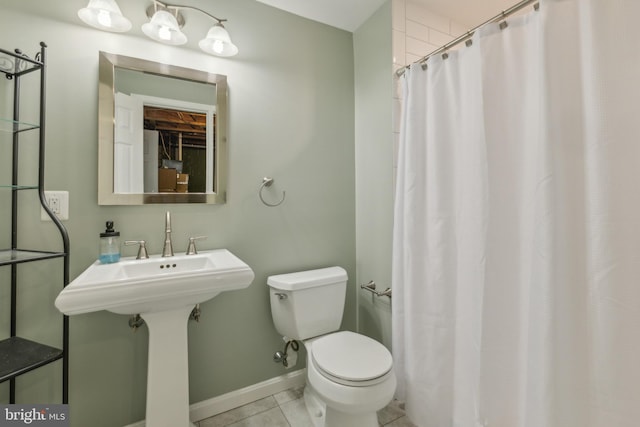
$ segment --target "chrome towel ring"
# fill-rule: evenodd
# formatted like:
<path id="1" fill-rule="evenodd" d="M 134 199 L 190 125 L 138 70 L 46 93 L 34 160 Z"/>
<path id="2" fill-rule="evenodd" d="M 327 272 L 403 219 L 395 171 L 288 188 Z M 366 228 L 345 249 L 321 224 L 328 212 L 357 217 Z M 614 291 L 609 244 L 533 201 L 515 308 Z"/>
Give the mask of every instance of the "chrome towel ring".
<path id="1" fill-rule="evenodd" d="M 269 207 L 274 207 L 278 206 L 284 202 L 286 193 L 283 190 L 281 200 L 278 202 L 273 204 L 266 201 L 263 197 L 262 192 L 265 187 L 269 187 L 273 184 L 274 180 L 273 178 L 269 177 L 264 177 L 262 181 L 262 183 L 258 191 L 258 193 L 259 197 L 263 204 L 264 204 Z"/>

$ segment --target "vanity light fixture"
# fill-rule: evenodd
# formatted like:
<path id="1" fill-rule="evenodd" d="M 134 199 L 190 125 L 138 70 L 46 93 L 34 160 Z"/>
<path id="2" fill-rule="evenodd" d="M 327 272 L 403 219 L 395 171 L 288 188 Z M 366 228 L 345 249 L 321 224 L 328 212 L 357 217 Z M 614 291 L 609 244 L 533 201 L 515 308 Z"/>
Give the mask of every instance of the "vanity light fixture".
<path id="1" fill-rule="evenodd" d="M 123 16 L 115 0 L 90 0 L 87 7 L 83 8 L 78 11 L 78 16 L 82 21 L 91 26 L 102 30 L 114 32 L 126 32 L 131 28 L 132 24 L 127 18 Z"/>
<path id="2" fill-rule="evenodd" d="M 154 0 L 154 6 L 147 8 L 147 15 L 152 18 L 150 22 L 142 26 L 143 31 L 146 35 L 155 40 L 163 43 L 172 44 L 184 44 L 187 40 L 186 36 L 180 31 L 180 27 L 184 24 L 185 20 L 178 10 L 183 9 L 189 9 L 198 11 L 217 21 L 209 30 L 205 38 L 199 42 L 199 47 L 205 52 L 218 56 L 227 57 L 237 55 L 238 49 L 231 41 L 229 34 L 222 23 L 228 20 L 218 18 L 201 9 L 192 6 L 167 4 Z"/>
<path id="3" fill-rule="evenodd" d="M 225 57 L 235 56 L 238 52 L 237 46 L 232 43 L 228 32 L 223 24 L 228 19 L 221 19 L 201 9 L 192 6 L 167 4 L 157 0 L 153 0 L 153 4 L 146 11 L 150 21 L 142 25 L 142 32 L 152 39 L 159 42 L 172 45 L 181 45 L 187 43 L 187 37 L 181 30 L 185 23 L 185 19 L 180 12 L 181 9 L 191 9 L 204 14 L 216 21 L 207 33 L 204 39 L 199 42 L 199 46 L 204 52 L 218 56 Z M 90 0 L 88 6 L 78 11 L 78 16 L 86 23 L 96 28 L 108 31 L 125 32 L 131 28 L 131 22 L 123 16 L 115 0 Z"/>

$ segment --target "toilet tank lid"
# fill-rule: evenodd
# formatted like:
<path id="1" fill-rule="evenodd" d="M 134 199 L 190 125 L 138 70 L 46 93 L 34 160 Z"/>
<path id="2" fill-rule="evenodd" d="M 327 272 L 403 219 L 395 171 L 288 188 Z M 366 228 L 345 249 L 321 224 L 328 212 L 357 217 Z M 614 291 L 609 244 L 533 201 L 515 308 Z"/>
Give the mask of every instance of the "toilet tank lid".
<path id="1" fill-rule="evenodd" d="M 271 287 L 276 289 L 289 291 L 315 287 L 347 280 L 347 273 L 342 267 L 331 267 L 305 271 L 269 276 L 266 283 Z"/>

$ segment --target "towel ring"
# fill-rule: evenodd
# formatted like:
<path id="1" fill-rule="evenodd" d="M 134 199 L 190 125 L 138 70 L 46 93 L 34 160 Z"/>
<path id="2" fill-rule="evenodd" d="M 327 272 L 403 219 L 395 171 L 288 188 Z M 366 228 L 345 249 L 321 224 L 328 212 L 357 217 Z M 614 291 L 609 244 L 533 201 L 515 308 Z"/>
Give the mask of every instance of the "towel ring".
<path id="1" fill-rule="evenodd" d="M 262 192 L 265 187 L 269 187 L 273 184 L 274 180 L 273 178 L 268 177 L 264 177 L 261 185 L 258 192 L 259 197 L 263 204 L 264 204 L 269 207 L 274 207 L 278 206 L 284 202 L 286 194 L 284 190 L 282 193 L 282 197 L 280 201 L 274 204 L 267 202 L 263 197 Z"/>

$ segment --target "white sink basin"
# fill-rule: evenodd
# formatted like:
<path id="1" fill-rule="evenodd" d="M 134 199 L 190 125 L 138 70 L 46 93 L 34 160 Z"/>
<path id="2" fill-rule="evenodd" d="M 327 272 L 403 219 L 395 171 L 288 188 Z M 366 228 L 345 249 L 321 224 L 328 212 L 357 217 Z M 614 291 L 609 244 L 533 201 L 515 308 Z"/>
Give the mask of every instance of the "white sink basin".
<path id="1" fill-rule="evenodd" d="M 203 251 L 193 255 L 178 254 L 172 257 L 152 256 L 148 259 L 123 258 L 120 262 L 109 264 L 101 264 L 98 260 L 90 266 L 61 292 L 54 303 L 63 314 L 72 315 L 105 310 L 120 314 L 133 314 L 162 311 L 168 309 L 194 305 L 209 300 L 221 292 L 249 287 L 255 275 L 249 266 L 226 249 L 208 251 Z"/>
<path id="2" fill-rule="evenodd" d="M 194 305 L 207 301 L 221 292 L 248 287 L 255 277 L 250 267 L 226 249 L 218 249 L 191 255 L 180 254 L 170 257 L 153 256 L 148 259 L 123 258 L 120 262 L 109 264 L 94 263 L 62 290 L 55 302 L 56 307 L 65 314 L 70 315 L 106 310 L 120 314 L 140 314 L 149 330 L 146 427 L 195 427 L 189 418 L 188 353 L 187 323 Z"/>

